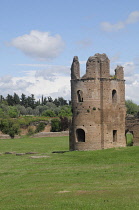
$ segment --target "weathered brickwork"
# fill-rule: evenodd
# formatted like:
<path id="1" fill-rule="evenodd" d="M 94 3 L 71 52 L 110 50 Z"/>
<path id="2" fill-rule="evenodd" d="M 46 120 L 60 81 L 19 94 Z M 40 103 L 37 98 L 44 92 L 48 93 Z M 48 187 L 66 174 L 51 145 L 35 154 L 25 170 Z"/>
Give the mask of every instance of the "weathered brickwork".
<path id="1" fill-rule="evenodd" d="M 73 58 L 73 62 L 71 68 L 71 97 L 73 114 L 72 123 L 70 131 L 70 150 L 93 150 L 109 148 L 116 147 L 122 147 L 126 145 L 125 134 L 125 115 L 126 111 L 125 106 L 125 85 L 124 78 L 123 67 L 117 66 L 114 77 L 110 76 L 110 62 L 106 54 L 96 54 L 90 57 L 89 58 L 86 64 L 86 74 L 82 77 L 80 77 L 80 67 L 77 55 Z"/>

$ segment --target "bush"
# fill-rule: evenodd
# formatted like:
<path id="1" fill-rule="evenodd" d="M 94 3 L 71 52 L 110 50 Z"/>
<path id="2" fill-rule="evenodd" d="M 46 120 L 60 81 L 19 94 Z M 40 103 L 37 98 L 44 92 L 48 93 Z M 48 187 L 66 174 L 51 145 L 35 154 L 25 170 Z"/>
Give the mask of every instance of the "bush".
<path id="1" fill-rule="evenodd" d="M 29 126 L 27 135 L 29 136 L 34 134 L 34 130 L 31 126 L 30 128 Z"/>
<path id="2" fill-rule="evenodd" d="M 54 111 L 52 110 L 47 110 L 43 112 L 42 115 L 42 116 L 49 117 L 55 117 L 56 116 Z"/>
<path id="3" fill-rule="evenodd" d="M 0 129 L 3 133 L 7 134 L 12 138 L 14 138 L 16 134 L 17 135 L 20 134 L 20 128 L 19 124 L 13 121 L 14 120 L 7 119 L 3 119 L 5 120 L 1 120 L 0 125 Z"/>
<path id="4" fill-rule="evenodd" d="M 61 121 L 58 119 L 52 119 L 51 122 L 51 132 L 57 132 L 61 131 Z"/>
<path id="5" fill-rule="evenodd" d="M 36 133 L 43 131 L 45 128 L 45 123 L 41 122 L 37 125 L 35 132 Z"/>
<path id="6" fill-rule="evenodd" d="M 60 117 L 61 123 L 61 130 L 64 131 L 68 130 L 69 129 L 70 121 L 67 117 Z"/>
<path id="7" fill-rule="evenodd" d="M 16 107 L 12 106 L 9 106 L 9 108 L 8 113 L 9 117 L 13 118 L 17 118 L 19 114 L 19 113 Z"/>
<path id="8" fill-rule="evenodd" d="M 68 117 L 72 116 L 71 106 L 64 105 L 66 106 L 62 106 L 59 112 L 58 116 L 61 117 Z"/>

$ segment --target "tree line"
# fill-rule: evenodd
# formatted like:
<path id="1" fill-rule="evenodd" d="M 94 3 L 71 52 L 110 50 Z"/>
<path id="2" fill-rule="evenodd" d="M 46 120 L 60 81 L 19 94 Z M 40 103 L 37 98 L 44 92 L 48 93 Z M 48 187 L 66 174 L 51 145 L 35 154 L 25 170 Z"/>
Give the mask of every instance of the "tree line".
<path id="1" fill-rule="evenodd" d="M 1 95 L 0 96 L 0 103 L 4 103 L 10 106 L 21 105 L 25 107 L 25 108 L 30 107 L 33 109 L 37 106 L 40 105 L 45 105 L 49 102 L 51 102 L 57 106 L 69 105 L 70 103 L 71 102 L 66 100 L 62 97 L 55 98 L 54 101 L 51 96 L 47 97 L 45 97 L 42 95 L 41 99 L 37 100 L 35 99 L 34 94 L 29 95 L 31 96 L 26 96 L 26 95 L 22 93 L 20 97 L 18 94 L 14 93 L 14 95 L 12 95 L 8 94 L 5 98 Z"/>
<path id="2" fill-rule="evenodd" d="M 43 116 L 49 117 L 64 116 L 70 116 L 72 115 L 71 110 L 71 102 L 66 100 L 62 97 L 55 98 L 54 101 L 51 96 L 47 97 L 43 97 L 42 95 L 41 99 L 38 100 L 37 101 L 32 93 L 30 96 L 26 96 L 26 95 L 22 93 L 22 94 L 19 98 L 19 95 L 15 93 L 12 95 L 9 94 L 4 98 L 1 94 L 0 99 L 0 117 L 3 117 L 3 115 L 9 115 L 9 117 L 14 118 L 15 118 L 22 115 L 26 115 Z"/>

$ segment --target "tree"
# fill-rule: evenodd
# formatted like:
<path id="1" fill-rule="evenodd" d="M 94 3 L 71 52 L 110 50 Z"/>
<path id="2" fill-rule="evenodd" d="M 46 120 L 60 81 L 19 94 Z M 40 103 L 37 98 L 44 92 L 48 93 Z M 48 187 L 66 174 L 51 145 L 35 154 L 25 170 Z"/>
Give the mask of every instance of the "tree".
<path id="1" fill-rule="evenodd" d="M 0 108 L 0 118 L 4 118 L 4 114 L 5 114 L 2 108 Z"/>
<path id="2" fill-rule="evenodd" d="M 60 117 L 61 123 L 61 130 L 64 131 L 68 130 L 71 122 L 70 121 L 67 117 Z"/>
<path id="3" fill-rule="evenodd" d="M 6 98 L 6 100 L 9 106 L 13 106 L 14 104 L 13 96 L 8 94 Z"/>
<path id="4" fill-rule="evenodd" d="M 22 93 L 20 101 L 21 99 L 21 102 L 20 102 L 22 106 L 27 107 L 27 100 L 26 95 Z"/>
<path id="5" fill-rule="evenodd" d="M 16 134 L 17 135 L 20 134 L 20 128 L 19 124 L 15 123 L 13 120 L 9 119 L 4 119 L 0 121 L 0 129 L 2 132 L 3 133 L 7 134 L 12 138 L 14 138 Z"/>
<path id="6" fill-rule="evenodd" d="M 17 105 L 16 106 L 16 107 L 19 113 L 19 115 L 26 115 L 27 113 L 26 108 L 23 106 L 19 104 Z"/>
<path id="7" fill-rule="evenodd" d="M 10 116 L 8 117 L 15 118 L 19 116 L 19 111 L 18 113 L 17 107 L 13 106 L 9 106 L 8 114 Z"/>
<path id="8" fill-rule="evenodd" d="M 27 115 L 33 115 L 33 109 L 31 107 L 27 107 L 26 110 Z"/>
<path id="9" fill-rule="evenodd" d="M 20 100 L 19 96 L 15 93 L 14 92 L 13 101 L 14 105 L 20 104 Z"/>
<path id="10" fill-rule="evenodd" d="M 50 96 L 47 98 L 48 102 L 53 102 L 53 98 L 52 100 L 51 96 Z"/>
<path id="11" fill-rule="evenodd" d="M 62 97 L 58 97 L 58 100 L 57 98 L 52 102 L 57 106 L 61 106 L 68 105 L 67 100 L 66 100 Z"/>
<path id="12" fill-rule="evenodd" d="M 42 116 L 49 117 L 55 117 L 56 116 L 54 111 L 52 110 L 47 110 L 43 112 L 42 115 Z"/>
<path id="13" fill-rule="evenodd" d="M 125 105 L 126 103 L 127 113 L 128 114 L 130 114 L 134 115 L 138 113 L 139 111 L 139 106 L 136 104 L 131 100 L 126 100 Z"/>
<path id="14" fill-rule="evenodd" d="M 67 117 L 72 116 L 71 107 L 72 106 L 64 105 L 66 106 L 62 106 L 60 111 L 59 112 L 58 116 L 61 117 L 65 117 L 66 116 Z"/>
<path id="15" fill-rule="evenodd" d="M 51 132 L 57 132 L 61 131 L 61 123 L 59 119 L 52 119 L 51 122 Z"/>

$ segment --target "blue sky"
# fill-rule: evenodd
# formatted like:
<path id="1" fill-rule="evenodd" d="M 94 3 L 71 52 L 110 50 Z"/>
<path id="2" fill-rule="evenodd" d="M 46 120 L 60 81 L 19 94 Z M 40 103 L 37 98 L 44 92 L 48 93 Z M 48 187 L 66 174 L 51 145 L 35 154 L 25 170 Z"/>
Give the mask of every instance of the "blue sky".
<path id="1" fill-rule="evenodd" d="M 27 95 L 34 94 L 36 98 L 40 98 L 42 94 L 45 96 L 51 96 L 54 98 L 61 96 L 70 100 L 70 67 L 72 62 L 73 56 L 77 55 L 80 61 L 82 74 L 85 74 L 85 63 L 89 56 L 93 56 L 96 53 L 106 53 L 111 62 L 111 72 L 114 72 L 115 67 L 118 65 L 124 66 L 126 85 L 126 99 L 130 99 L 139 104 L 138 90 L 139 86 L 139 35 L 139 0 L 124 0 L 120 1 L 100 0 L 95 1 L 91 0 L 73 0 L 58 0 L 60 1 L 52 0 L 51 1 L 45 0 L 1 0 L 0 19 L 0 48 L 1 52 L 0 73 L 0 94 L 6 96 L 15 92 L 20 95 L 23 93 Z"/>

